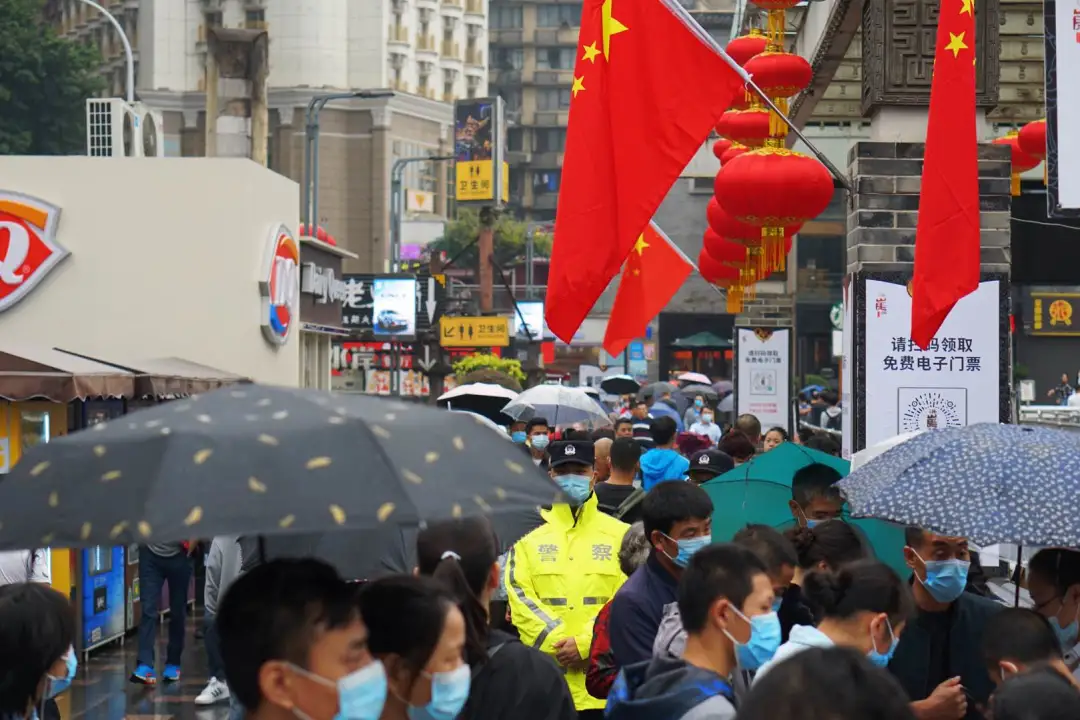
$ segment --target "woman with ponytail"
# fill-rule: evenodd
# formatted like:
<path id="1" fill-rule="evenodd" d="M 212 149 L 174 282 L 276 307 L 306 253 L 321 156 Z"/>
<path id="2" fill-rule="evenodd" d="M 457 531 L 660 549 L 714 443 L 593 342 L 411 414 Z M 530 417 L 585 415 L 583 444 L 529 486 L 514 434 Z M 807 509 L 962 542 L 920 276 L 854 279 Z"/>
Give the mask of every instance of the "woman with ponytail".
<path id="1" fill-rule="evenodd" d="M 466 623 L 465 659 L 473 673 L 467 704 L 458 716 L 460 720 L 574 720 L 577 716 L 569 689 L 560 670 L 551 658 L 522 644 L 510 634 L 491 627 L 488 614 L 491 598 L 501 581 L 497 559 L 499 543 L 487 520 L 481 516 L 429 524 L 417 537 L 418 573 L 438 580 L 455 599 Z"/>
<path id="2" fill-rule="evenodd" d="M 798 625 L 791 630 L 790 639 L 779 648 L 771 661 L 758 670 L 755 682 L 775 665 L 807 649 L 840 646 L 853 648 L 864 654 L 876 666 L 885 668 L 891 659 L 908 618 L 914 607 L 908 586 L 885 564 L 871 560 L 864 560 L 841 566 L 839 570 L 817 570 L 807 573 L 803 580 L 802 592 L 808 601 L 819 610 L 821 619 L 817 627 Z"/>

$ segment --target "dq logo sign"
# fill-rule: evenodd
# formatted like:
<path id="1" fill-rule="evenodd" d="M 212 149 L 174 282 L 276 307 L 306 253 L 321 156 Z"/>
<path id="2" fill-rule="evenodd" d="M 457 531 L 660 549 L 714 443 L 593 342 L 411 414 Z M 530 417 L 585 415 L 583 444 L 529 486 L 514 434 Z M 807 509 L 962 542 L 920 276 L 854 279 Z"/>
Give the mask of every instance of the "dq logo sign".
<path id="1" fill-rule="evenodd" d="M 299 248 L 297 242 L 285 225 L 279 225 L 272 233 L 268 244 L 267 257 L 260 280 L 260 291 L 263 297 L 262 330 L 267 340 L 274 345 L 286 344 L 292 328 L 298 319 L 299 284 L 300 277 Z"/>
<path id="2" fill-rule="evenodd" d="M 58 243 L 55 238 L 60 212 L 60 208 L 38 199 L 16 193 L 0 191 L 0 312 L 9 309 L 25 296 L 62 260 L 70 253 Z"/>

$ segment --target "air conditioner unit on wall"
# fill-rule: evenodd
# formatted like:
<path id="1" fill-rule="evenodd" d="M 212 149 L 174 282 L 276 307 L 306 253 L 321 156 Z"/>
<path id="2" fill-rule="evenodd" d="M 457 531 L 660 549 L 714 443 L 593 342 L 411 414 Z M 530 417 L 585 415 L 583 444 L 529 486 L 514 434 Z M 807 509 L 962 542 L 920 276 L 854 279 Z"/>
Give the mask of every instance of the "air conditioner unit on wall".
<path id="1" fill-rule="evenodd" d="M 141 103 L 130 104 L 120 99 L 87 99 L 87 155 L 93 157 L 164 157 L 163 121 L 160 114 Z"/>

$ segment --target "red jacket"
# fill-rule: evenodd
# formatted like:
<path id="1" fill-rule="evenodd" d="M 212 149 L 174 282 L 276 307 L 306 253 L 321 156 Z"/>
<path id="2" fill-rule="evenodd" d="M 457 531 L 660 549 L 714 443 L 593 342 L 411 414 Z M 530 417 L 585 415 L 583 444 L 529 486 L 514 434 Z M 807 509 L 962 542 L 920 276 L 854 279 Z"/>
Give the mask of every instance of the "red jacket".
<path id="1" fill-rule="evenodd" d="M 618 669 L 614 661 L 614 655 L 611 649 L 609 633 L 609 620 L 611 605 L 610 600 L 599 612 L 594 622 L 593 637 L 589 653 L 589 663 L 586 673 L 586 688 L 590 695 L 599 699 L 606 699 L 613 683 L 618 673 Z"/>

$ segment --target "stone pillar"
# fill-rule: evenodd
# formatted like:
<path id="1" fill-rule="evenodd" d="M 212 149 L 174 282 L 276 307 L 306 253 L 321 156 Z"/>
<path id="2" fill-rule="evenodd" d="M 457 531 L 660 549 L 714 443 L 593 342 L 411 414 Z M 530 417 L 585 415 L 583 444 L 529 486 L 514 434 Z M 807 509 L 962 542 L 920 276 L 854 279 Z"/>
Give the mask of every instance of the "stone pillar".
<path id="1" fill-rule="evenodd" d="M 249 157 L 265 166 L 268 119 L 267 95 L 268 35 L 262 30 L 230 29 L 214 28 L 209 33 L 206 66 L 206 89 L 207 119 L 206 124 L 207 156 Z"/>

